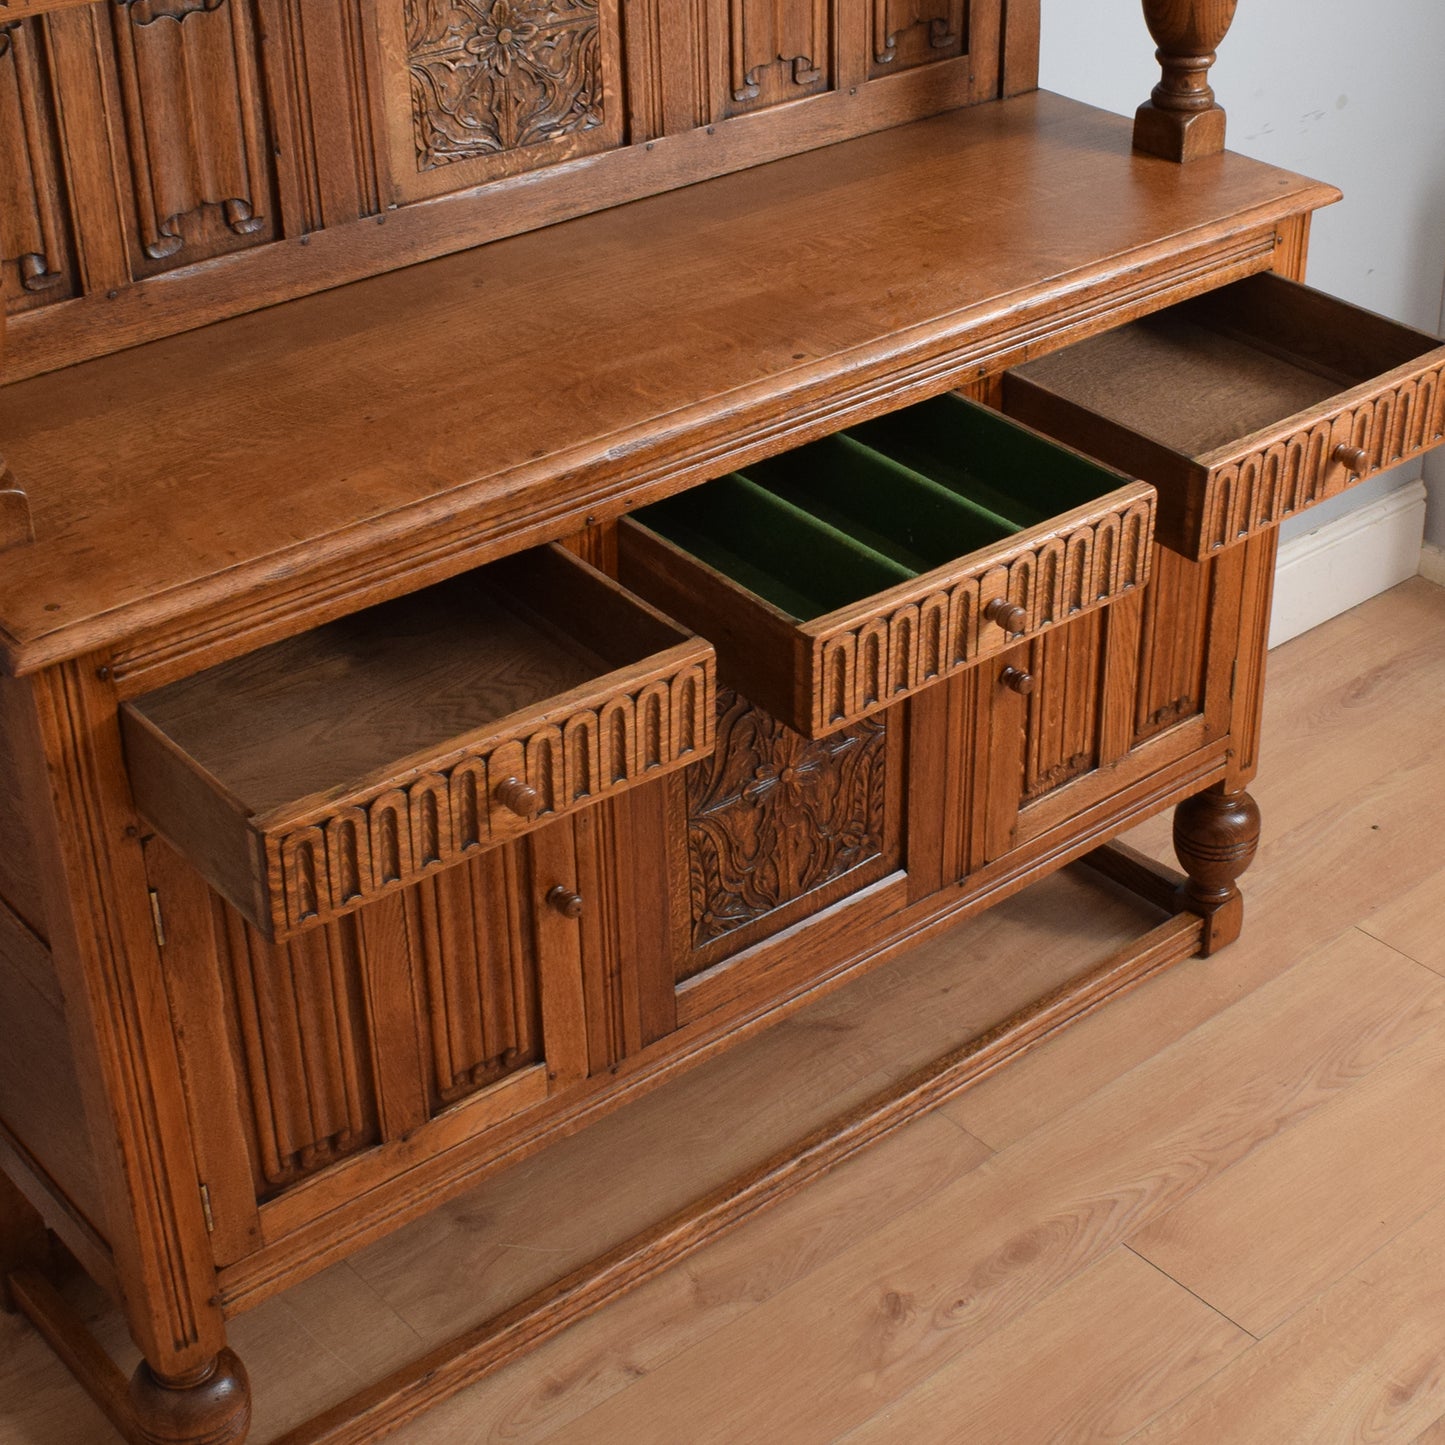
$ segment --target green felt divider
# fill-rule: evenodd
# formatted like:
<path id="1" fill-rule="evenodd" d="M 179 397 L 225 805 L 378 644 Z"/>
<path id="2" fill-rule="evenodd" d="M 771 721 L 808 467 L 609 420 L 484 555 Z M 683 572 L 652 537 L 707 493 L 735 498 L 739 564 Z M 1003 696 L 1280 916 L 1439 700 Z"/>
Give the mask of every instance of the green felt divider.
<path id="1" fill-rule="evenodd" d="M 802 622 L 809 620 L 915 577 L 916 571 L 736 473 L 659 502 L 634 514 L 636 520 Z"/>
<path id="2" fill-rule="evenodd" d="M 931 570 L 1019 531 L 1018 523 L 901 464 L 843 433 L 748 467 L 747 477 L 918 572 Z"/>
<path id="3" fill-rule="evenodd" d="M 1121 484 L 1118 474 L 1030 432 L 988 408 L 955 395 L 947 394 L 856 426 L 846 434 L 1026 527 L 1103 497 Z"/>

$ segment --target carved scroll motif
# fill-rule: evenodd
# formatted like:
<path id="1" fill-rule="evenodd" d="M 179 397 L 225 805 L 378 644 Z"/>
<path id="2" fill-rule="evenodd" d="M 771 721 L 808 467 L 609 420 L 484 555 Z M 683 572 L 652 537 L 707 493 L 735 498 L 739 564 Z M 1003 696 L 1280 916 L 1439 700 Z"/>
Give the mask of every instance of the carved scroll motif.
<path id="1" fill-rule="evenodd" d="M 735 693 L 719 688 L 718 744 L 714 757 L 687 772 L 690 891 L 694 950 L 820 887 L 883 852 L 886 802 L 886 720 L 872 718 L 817 741 L 809 741 Z"/>
<path id="2" fill-rule="evenodd" d="M 265 1197 L 378 1140 L 375 1096 L 364 1011 L 357 931 L 349 919 L 284 945 L 270 946 L 232 910 L 217 900 L 215 927 L 217 955 L 229 994 L 240 1076 L 244 1083 L 243 1109 L 252 1127 L 252 1152 L 259 1196 Z"/>
<path id="3" fill-rule="evenodd" d="M 267 229 L 270 191 L 269 144 L 258 107 L 260 94 L 249 8 L 235 0 L 118 0 L 112 15 L 116 56 L 142 248 L 152 262 L 175 257 L 189 242 L 181 221 L 208 207 L 219 207 L 226 227 L 234 236 L 256 236 Z"/>
<path id="4" fill-rule="evenodd" d="M 0 23 L 0 256 L 8 270 L 13 265 L 23 292 L 58 298 L 74 290 L 68 242 L 69 225 L 55 124 L 54 98 L 43 61 L 40 20 Z"/>
<path id="5" fill-rule="evenodd" d="M 789 100 L 827 88 L 831 42 L 828 0 L 730 0 L 730 110 L 749 110 Z"/>
<path id="6" fill-rule="evenodd" d="M 872 0 L 874 62 L 891 70 L 967 53 L 967 0 Z"/>
<path id="7" fill-rule="evenodd" d="M 424 171 L 456 161 L 500 153 L 595 129 L 603 123 L 604 81 L 598 0 L 406 0 L 405 17 L 418 171 Z"/>

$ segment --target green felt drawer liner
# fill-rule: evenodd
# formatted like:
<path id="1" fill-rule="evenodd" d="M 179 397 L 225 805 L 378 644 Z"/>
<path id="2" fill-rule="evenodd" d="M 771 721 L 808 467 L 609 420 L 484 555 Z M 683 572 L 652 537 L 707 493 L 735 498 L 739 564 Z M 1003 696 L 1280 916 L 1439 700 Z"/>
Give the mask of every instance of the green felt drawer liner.
<path id="1" fill-rule="evenodd" d="M 876 551 L 861 540 L 743 476 L 734 473 L 641 510 L 635 516 L 638 521 L 799 620 L 806 621 L 913 578 L 916 571 Z"/>
<path id="2" fill-rule="evenodd" d="M 744 475 L 847 532 L 920 574 L 1022 530 L 1018 520 L 993 510 L 843 433 L 748 467 Z"/>
<path id="3" fill-rule="evenodd" d="M 1119 487 L 1119 475 L 1026 430 L 989 409 L 954 395 L 946 394 L 851 428 L 847 434 L 902 464 L 1027 527 L 1093 501 Z"/>

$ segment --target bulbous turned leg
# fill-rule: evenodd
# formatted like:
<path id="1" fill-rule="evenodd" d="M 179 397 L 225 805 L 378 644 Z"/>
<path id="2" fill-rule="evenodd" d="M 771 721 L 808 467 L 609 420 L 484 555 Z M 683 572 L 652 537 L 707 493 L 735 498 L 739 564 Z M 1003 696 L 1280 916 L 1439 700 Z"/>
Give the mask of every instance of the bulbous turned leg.
<path id="1" fill-rule="evenodd" d="M 139 1438 L 147 1445 L 239 1445 L 247 1436 L 251 1421 L 251 1403 L 248 1376 L 239 1358 L 230 1349 L 222 1350 L 208 1366 L 184 1378 L 169 1379 L 159 1376 L 143 1361 L 130 1382 L 130 1396 Z"/>
<path id="2" fill-rule="evenodd" d="M 1179 804 L 1174 817 L 1173 841 L 1176 853 L 1188 876 L 1180 891 L 1185 907 L 1206 919 L 1201 952 L 1205 957 L 1237 938 L 1242 928 L 1243 903 L 1236 881 L 1252 862 L 1259 843 L 1261 821 L 1258 806 L 1246 791 L 1224 792 L 1221 786 L 1195 795 Z"/>

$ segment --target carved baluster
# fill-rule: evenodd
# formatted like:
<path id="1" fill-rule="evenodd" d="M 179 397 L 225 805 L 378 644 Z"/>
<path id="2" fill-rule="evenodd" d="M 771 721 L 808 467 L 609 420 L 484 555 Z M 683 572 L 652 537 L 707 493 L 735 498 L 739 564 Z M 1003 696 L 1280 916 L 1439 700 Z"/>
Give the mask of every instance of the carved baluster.
<path id="1" fill-rule="evenodd" d="M 1158 47 L 1156 54 L 1164 73 L 1151 98 L 1137 110 L 1133 141 L 1135 149 L 1180 163 L 1219 153 L 1225 145 L 1225 112 L 1217 105 L 1207 75 L 1234 17 L 1237 0 L 1143 0 L 1145 19 Z"/>
<path id="2" fill-rule="evenodd" d="M 1175 811 L 1173 835 L 1176 854 L 1189 876 L 1179 890 L 1184 907 L 1203 916 L 1207 920 L 1200 953 L 1207 956 L 1239 936 L 1242 922 L 1242 897 L 1235 881 L 1250 866 L 1258 846 L 1261 823 L 1258 806 L 1247 792 L 1224 792 L 1221 786 L 1186 798 Z"/>

